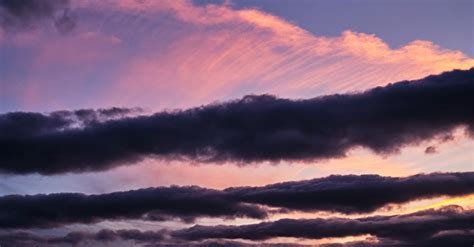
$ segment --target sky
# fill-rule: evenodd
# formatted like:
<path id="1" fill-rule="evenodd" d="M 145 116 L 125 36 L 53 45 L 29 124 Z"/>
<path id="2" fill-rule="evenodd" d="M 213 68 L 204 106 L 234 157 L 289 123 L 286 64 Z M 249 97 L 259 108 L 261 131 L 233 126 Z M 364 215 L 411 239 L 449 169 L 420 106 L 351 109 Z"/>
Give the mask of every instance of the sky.
<path id="1" fill-rule="evenodd" d="M 234 2 L 237 8 L 255 7 L 285 19 L 316 35 L 335 36 L 346 30 L 374 34 L 393 48 L 398 48 L 414 40 L 428 40 L 444 48 L 458 50 L 472 57 L 474 53 L 471 40 L 474 34 L 472 27 L 473 22 L 472 13 L 474 6 L 473 2 L 469 0 L 455 0 L 451 1 L 439 0 L 420 0 L 416 1 L 400 0 L 396 1 L 390 0 L 386 1 L 368 0 L 361 1 L 353 0 L 319 1 L 302 0 L 295 4 L 287 0 L 266 0 L 260 1 L 245 0 Z"/>
<path id="2" fill-rule="evenodd" d="M 474 122 L 472 109 L 474 88 L 474 0 L 397 1 L 347 0 L 330 1 L 284 0 L 177 1 L 125 0 L 114 1 L 64 0 L 58 1 L 36 0 L 18 1 L 0 0 L 0 213 L 0 246 L 132 246 L 191 246 L 314 245 L 341 246 L 429 245 L 458 242 L 472 244 L 474 230 L 470 224 L 474 216 Z M 401 230 L 408 224 L 419 232 L 434 224 L 445 228 L 425 230 L 416 237 Z"/>

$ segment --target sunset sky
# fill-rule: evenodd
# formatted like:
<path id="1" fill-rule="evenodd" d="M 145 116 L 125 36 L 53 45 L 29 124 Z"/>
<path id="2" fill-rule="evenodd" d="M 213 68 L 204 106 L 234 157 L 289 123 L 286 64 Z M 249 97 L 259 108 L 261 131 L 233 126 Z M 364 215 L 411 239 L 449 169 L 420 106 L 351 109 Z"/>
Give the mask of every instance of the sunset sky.
<path id="1" fill-rule="evenodd" d="M 103 0 L 0 0 L 0 246 L 263 246 L 385 246 L 390 245 L 443 246 L 447 243 L 474 245 L 474 0 L 293 0 Z"/>

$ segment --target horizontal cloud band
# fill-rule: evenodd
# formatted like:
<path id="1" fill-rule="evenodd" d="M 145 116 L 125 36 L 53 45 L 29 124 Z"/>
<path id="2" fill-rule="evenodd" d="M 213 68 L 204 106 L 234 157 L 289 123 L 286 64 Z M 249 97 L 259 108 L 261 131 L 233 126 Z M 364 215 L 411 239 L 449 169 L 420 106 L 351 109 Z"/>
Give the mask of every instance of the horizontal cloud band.
<path id="1" fill-rule="evenodd" d="M 289 237 L 315 239 L 334 237 L 354 236 L 368 234 L 382 238 L 406 241 L 410 242 L 418 240 L 428 239 L 434 235 L 442 231 L 463 230 L 468 230 L 472 229 L 472 222 L 474 219 L 474 210 L 464 210 L 458 206 L 452 205 L 436 210 L 432 210 L 420 211 L 412 214 L 389 216 L 377 216 L 353 219 L 345 218 L 333 218 L 325 219 L 321 218 L 313 219 L 284 219 L 272 222 L 265 222 L 256 224 L 236 226 L 226 226 L 222 225 L 214 226 L 196 226 L 186 229 L 177 231 L 173 233 L 174 237 L 190 240 L 213 239 L 211 238 L 262 240 L 279 237 Z"/>
<path id="2" fill-rule="evenodd" d="M 226 218 L 245 217 L 262 219 L 280 210 L 267 207 L 285 209 L 283 210 L 327 211 L 349 213 L 371 212 L 389 204 L 402 203 L 419 199 L 441 196 L 460 196 L 474 193 L 474 171 L 464 173 L 438 173 L 412 176 L 403 178 L 364 175 L 332 176 L 312 180 L 274 184 L 261 187 L 239 187 L 222 190 L 215 190 L 196 187 L 161 187 L 98 195 L 88 195 L 73 193 L 67 193 L 44 195 L 13 195 L 0 197 L 0 228 L 54 227 L 75 223 L 92 223 L 104 220 L 135 219 L 154 220 L 165 220 L 171 218 L 179 218 L 190 221 L 197 217 L 221 217 Z"/>
<path id="3" fill-rule="evenodd" d="M 405 145 L 414 144 L 448 133 L 458 126 L 466 126 L 470 136 L 474 136 L 474 87 L 474 68 L 466 71 L 453 71 L 415 81 L 405 81 L 355 94 L 333 95 L 306 100 L 279 99 L 272 96 L 247 96 L 239 100 L 195 108 L 183 111 L 163 112 L 148 116 L 128 117 L 103 121 L 82 122 L 82 127 L 57 128 L 52 126 L 37 130 L 37 118 L 49 119 L 57 116 L 34 113 L 8 113 L 0 116 L 0 171 L 21 174 L 32 173 L 53 174 L 67 172 L 77 172 L 109 169 L 121 164 L 135 162 L 145 157 L 184 158 L 207 162 L 231 161 L 240 162 L 250 162 L 292 160 L 310 160 L 342 157 L 353 147 L 365 147 L 377 153 L 388 153 L 395 152 Z M 24 114 L 23 118 L 15 117 Z"/>
<path id="4" fill-rule="evenodd" d="M 138 219 L 160 221 L 172 218 L 180 218 L 186 221 L 191 221 L 197 217 L 222 217 L 226 218 L 237 217 L 263 218 L 267 216 L 266 212 L 258 206 L 242 204 L 231 200 L 228 195 L 220 191 L 195 187 L 162 187 L 98 195 L 88 195 L 76 193 L 65 193 L 27 196 L 15 195 L 0 197 L 0 228 L 57 227 L 67 224 L 80 223 L 94 223 L 105 220 Z"/>
<path id="5" fill-rule="evenodd" d="M 24 246 L 75 246 L 82 243 L 93 241 L 101 243 L 108 243 L 116 241 L 133 241 L 136 243 L 154 243 L 163 241 L 165 231 L 150 231 L 128 230 L 114 230 L 104 229 L 95 233 L 83 232 L 71 232 L 64 236 L 55 237 L 39 235 L 32 233 L 23 231 L 19 232 L 8 232 L 0 235 L 0 242 L 6 246 L 13 246 L 17 247 Z"/>
<path id="6" fill-rule="evenodd" d="M 348 247 L 357 246 L 468 246 L 474 239 L 474 234 L 471 223 L 474 218 L 474 212 L 470 210 L 465 210 L 458 206 L 452 205 L 435 210 L 427 210 L 405 215 L 379 216 L 351 219 L 347 218 L 309 219 L 292 220 L 288 219 L 249 225 L 231 226 L 197 226 L 176 230 L 163 229 L 156 231 L 122 230 L 115 230 L 103 229 L 95 233 L 87 232 L 71 232 L 63 236 L 46 237 L 23 231 L 0 233 L 0 242 L 9 246 L 50 246 L 77 245 L 84 243 L 114 244 L 123 241 L 134 241 L 134 245 L 145 246 L 233 246 L 237 247 L 252 246 L 303 246 L 305 245 L 289 244 L 263 243 L 260 240 L 282 237 L 290 237 L 312 239 L 321 239 L 331 237 L 348 237 L 366 234 L 376 237 L 377 241 L 364 241 L 341 244 L 322 244 L 317 246 L 328 247 L 344 246 Z M 236 242 L 228 239 L 244 239 L 253 240 L 253 242 Z"/>

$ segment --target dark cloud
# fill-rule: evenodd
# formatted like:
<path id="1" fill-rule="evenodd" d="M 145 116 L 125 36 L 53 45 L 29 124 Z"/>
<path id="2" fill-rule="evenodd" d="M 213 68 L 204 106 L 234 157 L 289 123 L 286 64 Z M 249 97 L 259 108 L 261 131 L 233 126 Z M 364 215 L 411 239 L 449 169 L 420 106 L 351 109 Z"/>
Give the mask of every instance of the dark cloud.
<path id="1" fill-rule="evenodd" d="M 73 17 L 69 15 L 69 0 L 0 0 L 0 25 L 6 30 L 22 30 L 36 27 L 40 22 L 47 21 L 52 21 L 60 33 L 66 33 L 72 30 L 77 25 Z"/>
<path id="2" fill-rule="evenodd" d="M 352 219 L 347 218 L 287 219 L 250 225 L 218 226 L 199 226 L 177 230 L 163 229 L 155 231 L 125 230 L 115 230 L 103 229 L 97 232 L 71 232 L 61 236 L 53 236 L 27 231 L 0 231 L 0 245 L 5 246 L 75 246 L 81 244 L 88 246 L 99 244 L 113 245 L 125 241 L 136 246 L 158 247 L 205 246 L 233 246 L 237 247 L 264 246 L 270 247 L 299 246 L 305 245 L 291 244 L 265 243 L 260 241 L 281 237 L 288 237 L 304 239 L 319 239 L 358 236 L 369 234 L 372 236 L 365 241 L 351 242 L 340 244 L 324 244 L 323 247 L 390 246 L 464 246 L 473 242 L 474 236 L 472 225 L 474 214 L 474 210 L 465 210 L 458 206 L 452 205 L 437 209 L 432 209 L 404 215 L 382 216 L 376 216 Z M 248 242 L 234 241 L 231 239 L 243 239 L 252 241 Z"/>
<path id="3" fill-rule="evenodd" d="M 123 118 L 143 111 L 139 108 L 119 108 L 116 107 L 112 108 L 95 110 L 89 109 L 85 109 L 73 111 L 58 111 L 47 114 L 24 112 L 15 112 L 3 114 L 0 115 L 0 140 L 9 140 L 30 138 L 44 135 L 57 133 L 68 129 L 94 125 L 109 120 Z"/>
<path id="4" fill-rule="evenodd" d="M 467 126 L 469 135 L 474 137 L 474 97 L 474 68 L 466 71 L 453 71 L 411 82 L 405 81 L 373 89 L 359 94 L 332 95 L 306 100 L 279 99 L 272 96 L 247 96 L 242 99 L 225 103 L 209 105 L 184 111 L 164 112 L 148 116 L 119 119 L 88 125 L 83 128 L 61 129 L 39 135 L 28 130 L 18 138 L 0 138 L 0 170 L 6 173 L 33 173 L 52 174 L 66 172 L 78 172 L 109 169 L 121 164 L 136 162 L 146 157 L 191 159 L 206 162 L 232 161 L 241 163 L 265 161 L 296 160 L 312 160 L 341 157 L 353 147 L 364 147 L 381 154 L 396 152 L 405 145 L 414 144 L 449 133 L 458 126 Z M 37 113 L 8 113 L 32 115 L 41 118 Z M 12 128 L 13 132 L 23 132 Z M 48 119 L 52 116 L 42 115 Z"/>
<path id="5" fill-rule="evenodd" d="M 457 246 L 466 246 L 474 244 L 474 232 L 472 229 L 473 227 L 471 226 L 471 230 L 466 230 L 450 231 L 442 232 L 431 237 L 427 239 L 420 239 L 413 241 L 413 245 L 421 247 L 434 247 Z"/>
<path id="6" fill-rule="evenodd" d="M 474 231 L 470 230 L 455 230 L 453 231 L 444 231 L 433 235 L 427 238 L 404 240 L 378 239 L 374 239 L 377 241 L 363 241 L 351 242 L 332 244 L 324 244 L 319 247 L 376 247 L 399 246 L 406 246 L 429 247 L 435 247 L 458 246 L 468 246 L 474 242 Z"/>
<path id="7" fill-rule="evenodd" d="M 98 246 L 127 246 L 133 243 L 133 246 L 156 247 L 258 247 L 301 247 L 314 246 L 294 243 L 266 243 L 257 241 L 247 242 L 220 239 L 196 241 L 173 239 L 168 235 L 173 231 L 164 229 L 158 231 L 118 230 L 103 229 L 97 232 L 71 232 L 63 236 L 45 236 L 41 234 L 23 231 L 8 232 L 0 233 L 0 242 L 4 247 L 43 246 Z M 453 231 L 442 231 L 426 238 L 406 239 L 401 240 L 381 238 L 370 238 L 364 241 L 317 245 L 323 247 L 362 247 L 403 246 L 438 247 L 453 246 L 469 246 L 474 240 L 474 232 L 471 230 L 455 230 Z"/>
<path id="8" fill-rule="evenodd" d="M 130 246 L 133 242 L 133 246 L 160 247 L 253 247 L 257 246 L 264 247 L 304 247 L 307 245 L 291 244 L 282 244 L 274 243 L 270 244 L 262 243 L 247 243 L 236 241 L 221 240 L 189 241 L 184 241 L 169 239 L 168 234 L 169 230 L 152 231 L 126 230 L 116 230 L 104 229 L 94 233 L 88 232 L 71 232 L 63 236 L 45 236 L 41 234 L 23 231 L 7 232 L 0 234 L 0 245 L 7 247 L 40 246 L 75 246 L 79 245 L 84 246 L 115 246 Z"/>
<path id="9" fill-rule="evenodd" d="M 66 193 L 43 195 L 12 195 L 0 197 L 0 228 L 55 227 L 75 223 L 93 223 L 105 220 L 140 219 L 151 221 L 163 221 L 177 218 L 190 222 L 197 217 L 214 217 L 229 218 L 244 217 L 262 219 L 271 214 L 293 210 L 341 212 L 346 213 L 358 213 L 371 212 L 390 204 L 407 202 L 424 198 L 463 195 L 474 193 L 474 171 L 464 173 L 438 173 L 401 178 L 372 175 L 353 176 L 334 176 L 304 181 L 274 184 L 261 187 L 241 187 L 216 190 L 195 187 L 160 187 L 97 195 L 89 195 L 74 193 Z"/>
<path id="10" fill-rule="evenodd" d="M 422 174 L 406 177 L 386 177 L 375 175 L 358 175 L 332 176 L 304 181 L 288 182 L 269 185 L 261 187 L 251 187 L 229 188 L 224 191 L 233 195 L 237 201 L 261 204 L 273 207 L 281 207 L 296 210 L 314 211 L 318 210 L 348 213 L 365 213 L 374 211 L 389 204 L 402 203 L 424 198 L 430 198 L 443 195 L 448 196 L 463 195 L 474 193 L 474 171 L 464 173 L 444 173 Z"/>
<path id="11" fill-rule="evenodd" d="M 0 243 L 3 246 L 63 246 L 74 246 L 81 243 L 90 243 L 91 241 L 106 244 L 121 241 L 132 241 L 136 243 L 154 243 L 163 241 L 165 236 L 166 230 L 156 231 L 123 230 L 114 230 L 104 229 L 94 233 L 88 232 L 71 232 L 63 236 L 46 236 L 25 231 L 11 232 L 6 232 L 0 235 Z"/>
<path id="12" fill-rule="evenodd" d="M 202 226 L 198 225 L 184 230 L 178 230 L 172 233 L 174 237 L 187 240 L 216 239 L 235 239 L 264 240 L 279 237 L 289 237 L 311 239 L 317 239 L 337 237 L 354 236 L 369 234 L 378 238 L 394 240 L 406 243 L 413 243 L 431 238 L 444 231 L 461 230 L 471 230 L 474 219 L 474 210 L 464 210 L 460 207 L 455 205 L 442 208 L 438 210 L 433 209 L 404 215 L 386 216 L 377 216 L 353 219 L 346 218 L 288 219 L 284 219 L 272 222 L 265 222 L 257 224 L 234 226 L 227 226 L 223 225 L 213 226 Z"/>
<path id="13" fill-rule="evenodd" d="M 140 219 L 149 220 L 164 220 L 172 218 L 180 218 L 186 221 L 191 221 L 196 217 L 217 217 L 230 218 L 239 217 L 262 218 L 266 217 L 266 211 L 256 205 L 248 205 L 230 200 L 229 196 L 220 191 L 195 187 L 162 187 L 98 195 L 88 195 L 76 193 L 63 193 L 44 195 L 13 195 L 0 197 L 0 228 L 55 227 L 72 223 L 93 223 L 104 220 Z"/>
<path id="14" fill-rule="evenodd" d="M 167 243 L 162 243 L 156 244 L 146 245 L 146 247 L 309 247 L 309 245 L 296 244 L 284 243 L 249 243 L 237 241 L 221 240 L 208 240 L 206 241 L 194 242 L 190 242 L 178 243 L 170 241 Z"/>
<path id="15" fill-rule="evenodd" d="M 429 146 L 425 149 L 425 153 L 428 154 L 432 154 L 437 153 L 437 150 L 435 146 Z"/>

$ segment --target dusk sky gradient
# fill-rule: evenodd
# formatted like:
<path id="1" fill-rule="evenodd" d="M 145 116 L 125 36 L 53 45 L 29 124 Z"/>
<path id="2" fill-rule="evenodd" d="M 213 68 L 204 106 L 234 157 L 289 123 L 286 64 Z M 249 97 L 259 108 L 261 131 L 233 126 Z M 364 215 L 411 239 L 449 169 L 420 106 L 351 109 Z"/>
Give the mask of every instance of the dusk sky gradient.
<path id="1" fill-rule="evenodd" d="M 293 246 L 302 245 L 327 246 L 440 245 L 457 240 L 459 244 L 474 245 L 474 177 L 474 0 L 339 0 L 333 1 L 291 0 L 103 0 L 0 0 L 0 246 L 265 246 Z M 412 236 L 402 229 L 408 227 L 423 234 Z M 440 226 L 425 231 L 427 225 Z"/>

